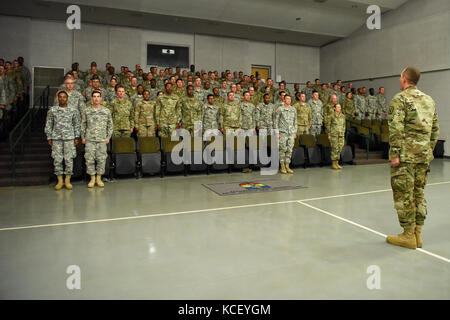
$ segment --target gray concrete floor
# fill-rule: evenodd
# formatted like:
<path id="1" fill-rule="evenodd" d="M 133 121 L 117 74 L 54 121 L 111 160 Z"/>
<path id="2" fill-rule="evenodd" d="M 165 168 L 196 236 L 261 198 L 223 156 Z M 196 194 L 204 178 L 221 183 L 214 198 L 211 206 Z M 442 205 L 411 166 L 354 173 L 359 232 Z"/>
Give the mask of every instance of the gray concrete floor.
<path id="1" fill-rule="evenodd" d="M 450 204 L 450 161 L 434 160 L 426 189 L 429 216 L 423 231 L 424 250 L 409 250 L 386 244 L 384 235 L 400 233 L 390 189 L 388 164 L 344 167 L 340 172 L 325 168 L 295 169 L 294 175 L 276 175 L 277 178 L 290 180 L 308 188 L 281 192 L 260 193 L 249 195 L 219 196 L 200 184 L 207 183 L 275 178 L 272 176 L 260 177 L 259 172 L 168 177 L 118 180 L 105 184 L 105 189 L 88 189 L 84 183 L 74 183 L 74 190 L 53 191 L 52 186 L 0 188 L 0 298 L 5 299 L 450 299 Z M 75 264 L 81 269 L 81 290 L 68 290 L 66 268 Z M 367 289 L 367 268 L 372 265 L 379 266 L 381 289 Z"/>

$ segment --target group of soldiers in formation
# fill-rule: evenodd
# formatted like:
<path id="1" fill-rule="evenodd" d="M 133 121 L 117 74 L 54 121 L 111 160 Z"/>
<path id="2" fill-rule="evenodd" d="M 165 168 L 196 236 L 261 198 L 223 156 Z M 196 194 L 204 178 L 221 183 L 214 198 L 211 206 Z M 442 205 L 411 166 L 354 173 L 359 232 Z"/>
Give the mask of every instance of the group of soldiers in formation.
<path id="1" fill-rule="evenodd" d="M 0 120 L 3 120 L 5 114 L 9 112 L 16 112 L 15 108 L 20 102 L 25 100 L 31 85 L 31 74 L 28 68 L 24 65 L 24 61 L 23 57 L 19 57 L 12 62 L 3 60 L 5 59 L 0 58 Z"/>
<path id="2" fill-rule="evenodd" d="M 371 88 L 369 97 L 365 97 L 365 87 L 358 90 L 358 95 L 352 95 L 355 90 L 350 82 L 347 89 L 339 79 L 334 85 L 321 83 L 317 78 L 313 86 L 309 80 L 302 91 L 297 83 L 292 94 L 283 80 L 276 89 L 273 80 L 269 78 L 265 84 L 259 77 L 245 75 L 241 72 L 223 71 L 220 78 L 217 72 L 195 72 L 195 66 L 191 66 L 189 72 L 177 67 L 174 74 L 172 68 L 160 69 L 153 67 L 145 74 L 138 64 L 133 73 L 124 65 L 118 75 L 113 67 L 107 62 L 105 72 L 98 71 L 96 62 L 92 62 L 89 70 L 82 73 L 77 62 L 73 64 L 55 98 L 54 107 L 49 110 L 45 130 L 52 149 L 56 174 L 59 178 L 55 189 L 71 188 L 72 160 L 75 156 L 75 146 L 78 142 L 76 138 L 80 137 L 85 149 L 87 172 L 92 178 L 87 187 L 103 186 L 101 175 L 105 173 L 106 145 L 111 137 L 129 137 L 133 135 L 140 137 L 170 137 L 174 130 L 183 128 L 193 136 L 201 129 L 202 134 L 208 130 L 218 130 L 224 134 L 251 130 L 255 135 L 263 129 L 269 133 L 278 128 L 280 164 L 280 173 L 294 173 L 289 166 L 295 139 L 302 134 L 318 135 L 323 132 L 327 134 L 332 146 L 332 169 L 341 169 L 338 162 L 344 142 L 346 119 L 385 119 L 387 115 L 387 106 L 383 88 L 379 88 L 379 94 L 375 97 Z M 63 182 L 63 173 L 66 177 Z"/>

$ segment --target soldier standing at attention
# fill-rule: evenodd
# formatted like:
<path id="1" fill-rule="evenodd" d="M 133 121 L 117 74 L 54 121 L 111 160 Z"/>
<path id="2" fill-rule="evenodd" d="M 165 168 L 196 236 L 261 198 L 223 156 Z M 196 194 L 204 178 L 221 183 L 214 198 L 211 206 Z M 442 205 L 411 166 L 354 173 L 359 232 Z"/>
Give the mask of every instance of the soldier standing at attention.
<path id="1" fill-rule="evenodd" d="M 420 78 L 420 71 L 412 67 L 408 67 L 402 71 L 399 81 L 402 91 L 394 96 L 389 106 L 389 136 L 390 150 L 389 155 L 391 162 L 391 185 L 393 192 L 394 205 L 397 212 L 400 225 L 404 230 L 402 234 L 387 237 L 387 243 L 412 249 L 423 247 L 421 232 L 427 214 L 426 201 L 424 197 L 424 189 L 427 179 L 427 173 L 431 170 L 429 165 L 433 158 L 433 151 L 439 136 L 439 126 L 435 103 L 432 98 L 419 90 L 417 84 Z"/>
<path id="2" fill-rule="evenodd" d="M 346 117 L 346 119 L 350 120 L 354 119 L 355 110 L 353 98 L 352 100 L 352 94 L 349 90 L 346 95 L 342 102 L 342 112 Z"/>
<path id="3" fill-rule="evenodd" d="M 319 98 L 319 94 L 315 89 L 312 94 L 312 98 L 308 102 L 311 108 L 311 113 L 312 117 L 310 133 L 311 134 L 315 136 L 320 135 L 322 130 L 323 124 L 323 106 L 322 102 Z"/>
<path id="4" fill-rule="evenodd" d="M 296 98 L 298 97 L 298 99 L 294 104 L 293 106 L 295 107 L 297 114 L 297 136 L 304 134 L 309 134 L 311 126 L 312 120 L 312 114 L 311 107 L 305 102 L 306 100 L 306 94 L 302 92 L 301 93 L 297 93 Z"/>
<path id="5" fill-rule="evenodd" d="M 369 90 L 369 96 L 366 97 L 367 113 L 368 113 L 366 119 L 372 120 L 378 118 L 377 115 L 377 98 L 374 94 L 374 90 L 375 89 L 371 88 Z"/>
<path id="6" fill-rule="evenodd" d="M 133 131 L 134 123 L 134 115 L 132 103 L 129 99 L 126 99 L 125 88 L 121 85 L 116 85 L 116 92 L 117 98 L 113 99 L 108 105 L 108 107 L 111 112 L 112 117 L 114 125 L 113 137 L 129 137 Z"/>
<path id="7" fill-rule="evenodd" d="M 156 121 L 159 132 L 159 137 L 166 137 L 170 138 L 173 131 L 176 129 L 180 128 L 181 116 L 181 111 L 178 107 L 178 96 L 172 93 L 172 84 L 169 82 L 165 84 L 165 93 L 157 97 L 156 102 Z"/>
<path id="8" fill-rule="evenodd" d="M 156 137 L 156 120 L 155 115 L 156 117 L 155 106 L 156 102 L 150 100 L 150 94 L 149 90 L 144 90 L 143 95 L 143 100 L 137 103 L 135 110 L 135 124 L 138 135 L 138 137 Z"/>
<path id="9" fill-rule="evenodd" d="M 227 96 L 227 101 L 223 105 L 221 112 L 220 122 L 223 126 L 223 130 L 225 135 L 230 133 L 233 134 L 235 130 L 241 129 L 242 123 L 242 114 L 240 104 L 234 100 L 234 92 L 230 91 Z"/>
<path id="10" fill-rule="evenodd" d="M 355 116 L 356 120 L 360 120 L 365 119 L 365 115 L 367 111 L 366 104 L 366 100 L 364 95 L 363 94 L 362 88 L 358 88 L 358 95 L 354 96 Z"/>
<path id="11" fill-rule="evenodd" d="M 274 129 L 278 129 L 279 149 L 280 164 L 281 166 L 280 173 L 284 174 L 289 173 L 293 173 L 289 166 L 296 137 L 297 125 L 297 116 L 296 109 L 291 105 L 291 98 L 288 94 L 284 98 L 284 104 L 278 107 L 276 111 L 276 117 L 274 125 Z"/>
<path id="12" fill-rule="evenodd" d="M 275 108 L 274 104 L 270 102 L 270 97 L 269 93 L 265 93 L 263 97 L 263 102 L 262 102 L 256 106 L 257 112 L 257 120 L 258 118 L 257 128 L 258 130 L 265 129 L 267 130 L 267 135 L 271 135 L 271 130 L 272 130 L 274 126 L 275 114 Z"/>
<path id="13" fill-rule="evenodd" d="M 204 133 L 208 130 L 214 130 L 214 129 L 218 130 L 223 127 L 222 126 L 220 122 L 220 113 L 219 108 L 215 103 L 215 99 L 214 95 L 210 94 L 207 97 L 207 103 L 203 105 L 202 117 L 203 129 Z"/>
<path id="14" fill-rule="evenodd" d="M 310 101 L 308 100 L 312 99 L 312 94 L 314 90 L 312 87 L 312 85 L 310 81 L 307 81 L 306 86 L 304 89 L 304 91 L 306 95 L 306 101 Z"/>
<path id="15" fill-rule="evenodd" d="M 80 135 L 80 118 L 78 110 L 67 105 L 68 99 L 68 94 L 64 91 L 58 91 L 58 98 L 59 106 L 52 107 L 49 111 L 48 110 L 45 128 L 45 132 L 47 137 L 48 143 L 52 148 L 52 157 L 54 161 L 55 174 L 58 178 L 58 182 L 53 189 L 60 190 L 64 184 L 67 189 L 71 190 L 72 186 L 70 182 L 71 175 L 73 174 L 73 160 L 76 156 L 76 151 L 75 147 L 78 143 L 77 139 Z M 65 174 L 65 179 L 63 185 L 63 174 Z M 65 165 L 63 169 L 63 160 Z"/>
<path id="16" fill-rule="evenodd" d="M 341 111 L 341 105 L 335 103 L 334 107 L 334 111 L 326 120 L 326 128 L 329 140 L 330 140 L 332 151 L 331 155 L 332 165 L 332 169 L 342 169 L 342 167 L 338 164 L 340 157 L 341 152 L 345 142 L 345 137 L 346 120 L 345 116 Z"/>
<path id="17" fill-rule="evenodd" d="M 384 87 L 380 87 L 379 89 L 379 93 L 377 96 L 377 114 L 379 114 L 379 116 L 378 117 L 382 119 L 387 119 L 388 117 L 388 110 L 386 98 L 384 95 Z"/>
<path id="18" fill-rule="evenodd" d="M 94 91 L 92 94 L 92 99 L 93 103 L 92 107 L 86 109 L 82 115 L 81 132 L 82 143 L 85 144 L 85 156 L 87 171 L 91 178 L 88 187 L 93 188 L 96 182 L 99 187 L 104 187 L 101 177 L 104 173 L 105 169 L 107 154 L 107 146 L 113 133 L 113 123 L 111 113 L 108 108 L 104 107 L 100 104 L 102 97 L 100 91 Z"/>
<path id="19" fill-rule="evenodd" d="M 242 124 L 241 128 L 244 130 L 250 130 L 254 131 L 256 127 L 257 119 L 257 111 L 255 107 L 250 101 L 250 93 L 246 90 L 243 95 L 243 101 L 241 102 L 242 120 Z"/>
<path id="20" fill-rule="evenodd" d="M 189 131 L 190 135 L 194 137 L 194 131 L 195 123 L 198 123 L 202 121 L 202 110 L 203 104 L 194 94 L 194 89 L 192 85 L 188 85 L 186 89 L 186 96 L 178 100 L 176 108 L 181 111 L 181 127 Z M 199 125 L 198 129 L 201 127 Z"/>

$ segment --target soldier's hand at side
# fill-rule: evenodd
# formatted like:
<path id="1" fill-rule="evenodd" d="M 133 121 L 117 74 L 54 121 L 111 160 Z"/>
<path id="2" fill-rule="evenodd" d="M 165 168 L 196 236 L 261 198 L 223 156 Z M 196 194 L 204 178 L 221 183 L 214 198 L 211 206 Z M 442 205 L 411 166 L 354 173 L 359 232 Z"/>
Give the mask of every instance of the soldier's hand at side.
<path id="1" fill-rule="evenodd" d="M 220 130 L 223 134 L 224 130 L 222 127 Z"/>
<path id="2" fill-rule="evenodd" d="M 279 140 L 280 138 L 280 134 L 278 132 L 277 136 Z"/>
<path id="3" fill-rule="evenodd" d="M 328 136 L 328 138 L 331 142 L 331 136 Z"/>
<path id="4" fill-rule="evenodd" d="M 106 144 L 109 144 L 110 140 L 111 139 L 107 139 L 105 140 Z"/>
<path id="5" fill-rule="evenodd" d="M 297 137 L 297 135 L 295 134 L 293 136 L 295 140 Z"/>
<path id="6" fill-rule="evenodd" d="M 130 128 L 130 133 L 134 132 L 133 131 L 133 128 Z"/>
<path id="7" fill-rule="evenodd" d="M 86 144 L 86 139 L 82 139 L 82 144 Z"/>
<path id="8" fill-rule="evenodd" d="M 394 158 L 392 158 L 391 161 L 391 167 L 395 167 L 394 168 L 399 166 L 400 165 L 400 161 L 398 157 Z"/>
<path id="9" fill-rule="evenodd" d="M 158 131 L 159 130 L 161 129 L 161 128 L 159 124 L 157 126 Z"/>
<path id="10" fill-rule="evenodd" d="M 6 107 L 4 105 L 0 105 L 0 109 L 4 109 Z"/>
<path id="11" fill-rule="evenodd" d="M 74 139 L 74 145 L 77 146 L 79 142 L 78 143 L 78 139 Z"/>
<path id="12" fill-rule="evenodd" d="M 52 139 L 49 139 L 48 142 L 49 146 L 53 147 L 52 146 Z"/>

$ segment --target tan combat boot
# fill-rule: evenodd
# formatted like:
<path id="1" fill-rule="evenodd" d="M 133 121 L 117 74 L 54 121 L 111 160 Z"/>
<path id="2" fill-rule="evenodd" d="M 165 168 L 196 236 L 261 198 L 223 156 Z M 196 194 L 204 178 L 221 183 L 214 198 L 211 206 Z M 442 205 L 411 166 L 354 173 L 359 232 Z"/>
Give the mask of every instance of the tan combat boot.
<path id="1" fill-rule="evenodd" d="M 280 162 L 280 173 L 284 174 L 288 173 L 286 171 L 285 163 L 284 162 Z"/>
<path id="2" fill-rule="evenodd" d="M 66 175 L 65 178 L 65 186 L 68 190 L 72 190 L 73 188 L 70 181 L 71 177 L 71 175 Z"/>
<path id="3" fill-rule="evenodd" d="M 102 182 L 101 175 L 98 175 L 97 173 L 97 177 L 96 182 L 99 187 L 104 187 L 104 183 Z"/>
<path id="4" fill-rule="evenodd" d="M 417 247 L 418 248 L 422 248 L 423 243 L 422 240 L 421 232 L 423 225 L 416 225 L 415 232 Z"/>
<path id="5" fill-rule="evenodd" d="M 59 175 L 57 176 L 58 182 L 55 186 L 54 188 L 55 190 L 59 190 L 62 189 L 63 185 L 64 186 L 63 180 L 63 176 L 61 175 Z"/>
<path id="6" fill-rule="evenodd" d="M 339 165 L 339 161 L 336 161 L 336 166 L 338 169 L 342 169 L 343 168 Z"/>
<path id="7" fill-rule="evenodd" d="M 290 169 L 289 164 L 290 163 L 286 163 L 285 166 L 287 173 L 292 174 L 294 173 L 293 170 Z"/>
<path id="8" fill-rule="evenodd" d="M 415 233 L 415 229 L 413 228 L 404 228 L 404 232 L 403 233 L 396 236 L 388 236 L 386 239 L 387 242 L 394 245 L 405 247 L 411 249 L 416 249 L 417 247 L 417 243 Z"/>
<path id="9" fill-rule="evenodd" d="M 337 165 L 336 167 L 336 162 L 338 161 L 332 161 L 332 167 L 331 165 L 332 169 L 338 169 Z"/>
<path id="10" fill-rule="evenodd" d="M 88 188 L 93 188 L 95 185 L 95 175 L 91 175 L 91 179 L 88 185 Z"/>

